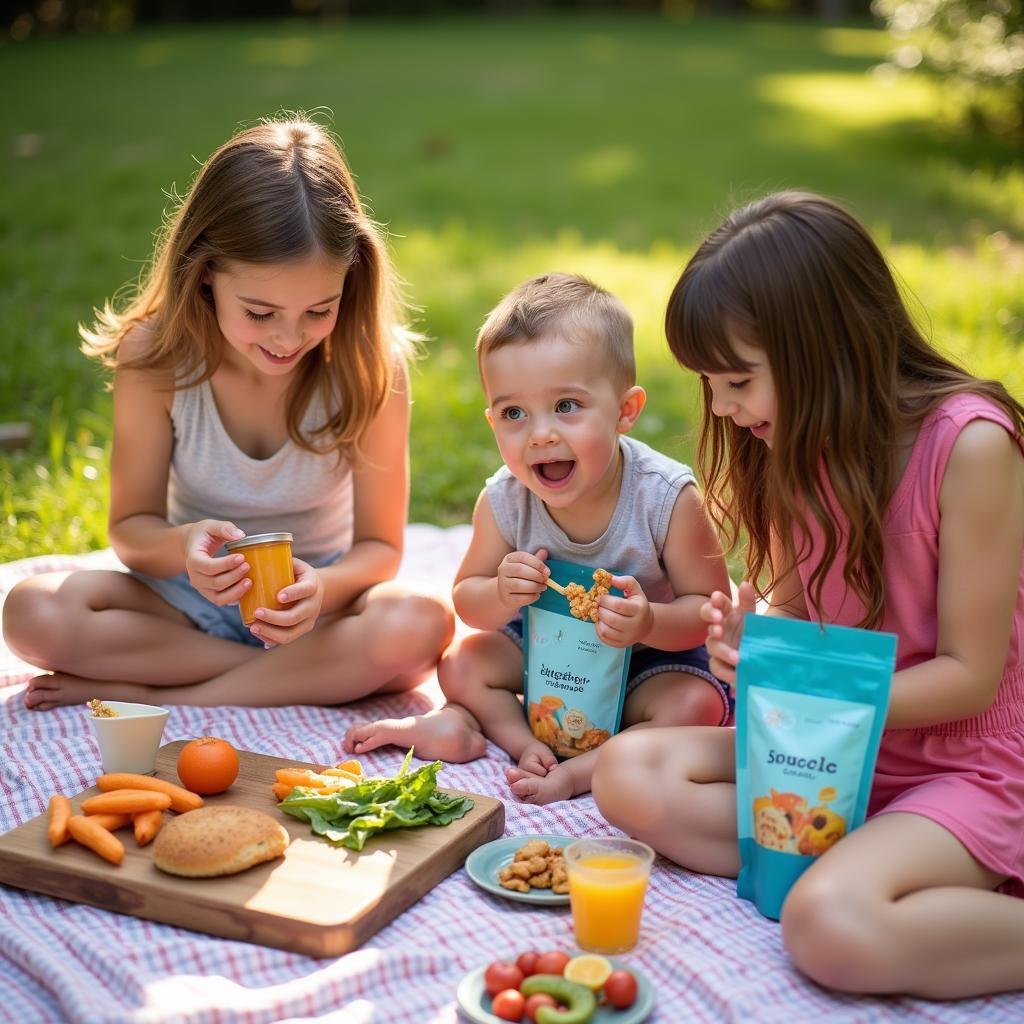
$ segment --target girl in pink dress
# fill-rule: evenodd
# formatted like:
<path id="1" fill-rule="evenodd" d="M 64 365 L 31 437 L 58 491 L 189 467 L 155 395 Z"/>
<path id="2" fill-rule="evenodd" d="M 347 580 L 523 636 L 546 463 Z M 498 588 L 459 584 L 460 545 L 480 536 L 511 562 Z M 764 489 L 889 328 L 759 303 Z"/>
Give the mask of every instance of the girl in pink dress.
<path id="1" fill-rule="evenodd" d="M 705 240 L 680 277 L 666 312 L 669 344 L 680 363 L 701 374 L 705 410 L 700 445 L 709 505 L 731 541 L 746 533 L 747 577 L 735 601 L 719 592 L 704 606 L 712 671 L 734 682 L 743 617 L 763 598 L 767 614 L 884 630 L 899 635 L 897 665 L 866 823 L 818 858 L 791 889 L 781 914 L 782 938 L 797 967 L 822 985 L 849 991 L 955 998 L 1024 987 L 1024 901 L 1024 861 L 1024 408 L 997 382 L 974 378 L 932 348 L 911 321 L 884 258 L 864 228 L 840 206 L 810 193 L 775 194 L 735 212 Z M 734 737 L 730 730 L 693 728 L 622 733 L 603 747 L 593 778 L 593 796 L 609 821 L 690 870 L 732 876 L 738 872 Z"/>

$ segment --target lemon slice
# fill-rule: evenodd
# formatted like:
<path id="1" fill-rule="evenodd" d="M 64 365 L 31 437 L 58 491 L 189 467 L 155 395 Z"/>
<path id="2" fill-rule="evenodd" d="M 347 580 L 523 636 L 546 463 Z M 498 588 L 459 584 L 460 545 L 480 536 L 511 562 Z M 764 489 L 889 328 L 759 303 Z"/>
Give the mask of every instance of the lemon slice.
<path id="1" fill-rule="evenodd" d="M 570 959 L 563 972 L 565 979 L 581 984 L 594 991 L 599 990 L 607 980 L 613 969 L 611 962 L 603 956 L 594 954 L 583 954 Z"/>

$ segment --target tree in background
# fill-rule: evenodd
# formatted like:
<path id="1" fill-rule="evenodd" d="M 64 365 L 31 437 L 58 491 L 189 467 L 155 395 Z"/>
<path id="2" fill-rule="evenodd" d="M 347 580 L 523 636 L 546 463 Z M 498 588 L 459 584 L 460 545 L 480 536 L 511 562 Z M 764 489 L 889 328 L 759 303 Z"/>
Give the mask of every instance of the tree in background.
<path id="1" fill-rule="evenodd" d="M 1024 7 L 1021 0 L 874 0 L 872 10 L 886 21 L 890 32 L 901 44 L 890 56 L 895 67 L 908 70 L 923 66 L 934 71 L 959 93 L 965 110 L 976 126 L 1004 133 L 1024 134 Z"/>

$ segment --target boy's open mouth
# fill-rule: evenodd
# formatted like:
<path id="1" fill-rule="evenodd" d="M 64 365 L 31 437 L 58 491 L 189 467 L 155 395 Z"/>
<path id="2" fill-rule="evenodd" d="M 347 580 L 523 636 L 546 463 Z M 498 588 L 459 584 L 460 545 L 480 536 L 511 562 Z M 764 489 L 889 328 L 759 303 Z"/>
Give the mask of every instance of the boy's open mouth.
<path id="1" fill-rule="evenodd" d="M 571 476 L 576 462 L 568 460 L 560 460 L 535 464 L 533 468 L 536 474 L 546 483 L 550 485 L 556 485 L 564 482 Z"/>

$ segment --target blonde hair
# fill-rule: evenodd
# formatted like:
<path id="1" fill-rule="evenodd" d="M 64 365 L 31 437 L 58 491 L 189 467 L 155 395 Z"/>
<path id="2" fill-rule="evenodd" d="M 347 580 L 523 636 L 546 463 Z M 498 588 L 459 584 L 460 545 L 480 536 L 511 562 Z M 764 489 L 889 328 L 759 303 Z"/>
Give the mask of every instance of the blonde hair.
<path id="1" fill-rule="evenodd" d="M 300 114 L 284 119 L 271 118 L 238 132 L 207 159 L 184 198 L 164 222 L 149 266 L 120 310 L 108 300 L 91 330 L 79 325 L 83 351 L 108 366 L 168 372 L 177 390 L 207 381 L 220 365 L 224 343 L 218 328 L 212 295 L 203 281 L 208 270 L 225 260 L 261 264 L 290 263 L 316 255 L 347 269 L 336 325 L 328 338 L 301 361 L 287 397 L 286 420 L 289 437 L 306 450 L 358 455 L 360 438 L 386 400 L 403 360 L 411 355 L 412 336 L 401 329 L 396 281 L 383 236 L 364 210 L 338 143 L 320 125 Z M 300 430 L 305 411 L 318 392 L 329 418 L 308 438 Z M 135 325 L 145 325 L 146 349 L 136 356 L 118 359 L 118 347 Z"/>
<path id="2" fill-rule="evenodd" d="M 544 335 L 557 334 L 569 340 L 596 340 L 603 350 L 606 363 L 612 378 L 624 388 L 634 386 L 636 378 L 632 320 L 624 305 L 614 296 L 582 276 L 559 273 L 551 273 L 529 279 L 507 294 L 489 314 L 478 335 L 476 347 L 479 364 L 491 351 L 510 343 L 534 340 Z"/>

